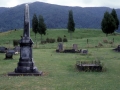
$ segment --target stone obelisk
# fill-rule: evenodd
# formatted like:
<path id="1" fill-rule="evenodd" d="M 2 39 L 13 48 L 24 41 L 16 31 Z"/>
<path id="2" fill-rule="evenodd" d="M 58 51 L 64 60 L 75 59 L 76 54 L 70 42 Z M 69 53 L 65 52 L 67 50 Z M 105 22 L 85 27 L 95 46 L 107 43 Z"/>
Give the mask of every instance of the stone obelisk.
<path id="1" fill-rule="evenodd" d="M 24 20 L 24 29 L 23 36 L 20 41 L 20 56 L 17 68 L 15 68 L 15 71 L 11 73 L 8 73 L 9 76 L 16 76 L 21 75 L 25 76 L 30 75 L 37 75 L 37 76 L 42 74 L 42 72 L 39 72 L 35 66 L 34 65 L 32 51 L 32 46 L 33 42 L 31 38 L 30 37 L 30 26 L 29 11 L 29 5 L 27 4 L 25 5 Z"/>

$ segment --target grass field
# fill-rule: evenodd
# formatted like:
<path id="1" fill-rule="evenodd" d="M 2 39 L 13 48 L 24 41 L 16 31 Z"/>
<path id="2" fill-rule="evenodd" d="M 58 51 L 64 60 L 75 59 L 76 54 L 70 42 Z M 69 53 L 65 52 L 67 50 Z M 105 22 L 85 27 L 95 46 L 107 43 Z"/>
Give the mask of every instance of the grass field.
<path id="1" fill-rule="evenodd" d="M 88 55 L 81 55 L 78 53 L 74 54 L 70 53 L 56 53 L 55 51 L 57 47 L 58 43 L 56 42 L 52 44 L 39 44 L 40 40 L 40 36 L 41 35 L 37 34 L 37 38 L 38 44 L 36 49 L 34 43 L 33 50 L 33 56 L 35 65 L 38 69 L 39 71 L 43 71 L 43 76 L 37 76 L 39 77 L 31 76 L 23 76 L 13 77 L 7 76 L 7 73 L 10 72 L 14 71 L 14 70 L 17 66 L 17 64 L 19 60 L 19 55 L 14 55 L 13 60 L 4 60 L 6 54 L 0 53 L 0 90 L 119 90 L 120 86 L 120 53 L 115 52 L 111 49 L 118 47 L 117 46 L 119 43 L 120 39 L 120 35 L 119 34 L 113 35 L 109 35 L 107 38 L 105 35 L 101 30 L 83 29 L 77 29 L 73 34 L 73 38 L 71 41 L 69 38 L 69 34 L 66 29 L 58 30 L 53 29 L 55 30 L 50 29 L 52 30 L 48 30 L 46 36 L 43 36 L 43 39 L 50 38 L 54 38 L 55 40 L 58 36 L 63 37 L 65 34 L 69 42 L 63 43 L 65 48 L 72 48 L 73 43 L 74 44 L 78 44 L 78 49 L 84 49 L 82 48 L 88 49 Z M 82 60 L 82 61 L 86 60 L 90 61 L 91 60 L 100 60 L 103 64 L 106 71 L 100 72 L 78 72 L 76 68 L 75 67 L 76 61 L 80 61 L 78 60 Z M 2 33 L 0 33 L 0 41 L 1 46 L 4 46 L 12 48 L 13 47 L 12 42 L 13 39 L 19 39 L 22 34 L 22 30 L 17 30 L 19 31 L 13 31 Z M 112 44 L 107 43 L 103 43 L 104 38 L 105 39 L 109 41 L 113 40 L 114 37 L 114 43 Z M 34 42 L 34 34 L 35 33 L 31 32 L 31 37 Z M 103 45 L 102 47 L 95 47 L 100 43 L 104 44 Z M 87 38 L 89 42 L 87 45 Z"/>

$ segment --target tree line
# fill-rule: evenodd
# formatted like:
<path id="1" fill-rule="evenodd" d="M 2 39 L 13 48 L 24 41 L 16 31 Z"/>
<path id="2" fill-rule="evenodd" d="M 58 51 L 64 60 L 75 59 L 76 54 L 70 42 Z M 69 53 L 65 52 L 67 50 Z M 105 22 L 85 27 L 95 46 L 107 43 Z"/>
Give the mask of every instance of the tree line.
<path id="1" fill-rule="evenodd" d="M 119 26 L 119 22 L 116 11 L 115 10 L 114 8 L 110 14 L 107 10 L 104 14 L 104 16 L 101 23 L 101 28 L 104 34 L 105 32 L 106 36 L 109 34 L 111 34 L 115 32 L 118 28 Z M 35 34 L 35 43 L 36 41 L 36 35 L 38 32 L 41 36 L 41 42 L 42 40 L 42 35 L 45 35 L 46 33 L 47 28 L 45 22 L 44 24 L 44 19 L 42 15 L 39 15 L 38 19 L 36 15 L 37 14 L 34 14 L 32 20 L 32 29 Z M 67 27 L 68 31 L 70 34 L 70 39 L 72 39 L 72 34 L 75 30 L 75 25 L 74 21 L 73 14 L 72 10 L 69 10 L 68 19 Z"/>

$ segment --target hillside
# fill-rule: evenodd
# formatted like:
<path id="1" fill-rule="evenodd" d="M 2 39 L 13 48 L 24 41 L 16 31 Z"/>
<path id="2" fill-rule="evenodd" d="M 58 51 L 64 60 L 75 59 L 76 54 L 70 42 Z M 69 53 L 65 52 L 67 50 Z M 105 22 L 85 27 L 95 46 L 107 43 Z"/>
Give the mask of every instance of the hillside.
<path id="1" fill-rule="evenodd" d="M 76 28 L 91 28 L 100 29 L 101 25 L 101 20 L 103 17 L 105 11 L 111 11 L 111 8 L 103 7 L 89 7 L 85 8 L 79 7 L 73 7 L 63 6 L 51 4 L 39 2 L 29 3 L 30 11 L 30 19 L 32 19 L 34 13 L 36 13 L 38 15 L 43 15 L 45 22 L 47 26 L 47 28 L 66 28 L 68 19 L 68 12 L 69 10 L 73 10 L 74 19 L 76 26 Z M 24 17 L 23 19 L 24 13 L 24 4 L 22 4 L 15 7 L 4 9 L 6 8 L 0 8 L 0 32 L 8 30 L 15 29 L 23 28 L 23 23 Z M 120 10 L 118 9 L 116 10 L 119 17 L 120 19 Z"/>
<path id="2" fill-rule="evenodd" d="M 0 7 L 0 14 L 8 10 L 10 8 Z"/>
<path id="3" fill-rule="evenodd" d="M 13 59 L 11 60 L 4 60 L 5 56 L 5 53 L 0 53 L 0 90 L 119 90 L 120 86 L 120 53 L 112 50 L 118 46 L 120 39 L 120 34 L 112 35 L 111 33 L 107 38 L 106 36 L 101 30 L 85 29 L 76 29 L 76 30 L 73 34 L 73 38 L 71 41 L 69 38 L 69 34 L 66 29 L 54 29 L 50 30 L 47 30 L 47 35 L 42 37 L 45 38 L 47 37 L 52 38 L 57 38 L 58 36 L 63 37 L 63 35 L 66 35 L 68 39 L 68 42 L 64 42 L 63 45 L 64 45 L 64 49 L 72 49 L 72 45 L 74 44 L 78 44 L 78 49 L 88 49 L 88 54 L 84 55 L 80 53 L 56 53 L 55 51 L 58 45 L 58 43 L 57 42 L 53 43 L 40 44 L 39 42 L 40 40 L 40 36 L 41 35 L 37 34 L 37 38 L 38 44 L 36 48 L 35 46 L 35 42 L 33 45 L 33 50 L 32 48 L 33 54 L 33 58 L 34 64 L 38 69 L 38 70 L 43 72 L 43 76 L 7 76 L 8 71 L 9 72 L 13 72 L 17 66 L 19 61 L 20 55 L 21 54 L 15 55 L 13 55 Z M 82 71 L 78 71 L 76 67 L 76 62 L 78 62 L 79 61 L 99 61 L 102 63 L 103 67 L 103 71 L 101 72 L 96 72 L 88 71 L 86 72 Z M 20 39 L 20 35 L 23 34 L 23 30 L 21 30 L 13 31 L 15 30 L 7 32 L 0 33 L 0 46 L 4 46 L 10 48 L 14 47 L 13 46 L 13 39 Z M 111 41 L 114 37 L 114 43 L 112 44 L 103 42 L 103 40 Z M 35 33 L 31 32 L 31 37 L 33 41 L 35 41 L 34 38 L 34 34 Z M 99 44 L 100 43 L 104 46 L 97 47 L 95 46 Z M 87 39 L 89 39 L 89 43 L 87 45 Z"/>

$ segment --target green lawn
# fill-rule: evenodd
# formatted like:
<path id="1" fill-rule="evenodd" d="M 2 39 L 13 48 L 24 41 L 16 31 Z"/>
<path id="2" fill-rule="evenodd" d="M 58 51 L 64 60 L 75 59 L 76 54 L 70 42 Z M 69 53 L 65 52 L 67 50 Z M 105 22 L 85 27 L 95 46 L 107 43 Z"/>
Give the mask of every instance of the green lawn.
<path id="1" fill-rule="evenodd" d="M 58 43 L 56 42 L 52 44 L 43 44 L 43 45 L 38 43 L 37 48 L 33 48 L 33 56 L 35 65 L 38 69 L 39 71 L 43 71 L 43 76 L 36 76 L 38 77 L 32 76 L 24 76 L 12 77 L 5 75 L 9 72 L 12 72 L 17 66 L 17 64 L 19 60 L 19 55 L 14 55 L 13 60 L 4 60 L 5 56 L 5 54 L 0 54 L 0 90 L 119 90 L 120 86 L 120 57 L 119 53 L 113 51 L 112 49 L 116 47 L 119 43 L 120 39 L 120 35 L 119 34 L 115 35 L 110 35 L 107 37 L 103 34 L 101 30 L 96 30 L 80 29 L 82 30 L 77 29 L 73 34 L 73 39 L 69 41 L 69 35 L 66 29 L 65 30 L 61 29 L 63 30 L 49 30 L 47 31 L 47 35 L 42 37 L 45 39 L 48 37 L 51 38 L 57 38 L 58 36 L 62 37 L 66 35 L 68 39 L 68 43 L 64 43 L 64 47 L 67 48 L 72 48 L 72 44 L 78 44 L 79 49 L 85 48 L 88 49 L 88 55 L 81 55 L 77 53 L 73 54 L 67 53 L 56 53 L 55 51 L 57 47 Z M 100 72 L 78 72 L 76 68 L 75 67 L 76 61 L 80 61 L 78 60 L 89 60 L 87 61 L 94 60 L 100 60 L 104 65 L 104 69 L 105 67 L 106 71 Z M 22 30 L 18 30 L 20 31 L 13 31 L 4 33 L 0 33 L 0 41 L 2 46 L 10 47 L 12 48 L 13 47 L 12 42 L 13 39 L 19 39 L 22 34 Z M 103 40 L 106 39 L 110 42 L 114 37 L 114 41 L 113 45 L 112 45 L 108 43 L 103 43 Z M 99 45 L 98 44 L 98 43 L 102 43 L 104 45 L 101 47 L 96 48 L 95 46 Z M 34 42 L 34 35 L 31 31 L 31 37 Z M 37 35 L 37 39 L 39 43 L 40 35 Z M 88 45 L 87 43 L 87 38 L 89 41 Z M 10 41 L 10 44 L 6 43 Z"/>

